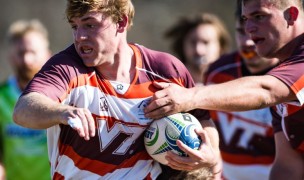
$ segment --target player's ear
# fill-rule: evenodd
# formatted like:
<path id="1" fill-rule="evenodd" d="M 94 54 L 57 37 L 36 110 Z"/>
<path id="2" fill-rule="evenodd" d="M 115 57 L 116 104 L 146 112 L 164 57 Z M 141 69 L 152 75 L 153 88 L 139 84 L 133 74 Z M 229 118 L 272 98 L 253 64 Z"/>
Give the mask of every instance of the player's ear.
<path id="1" fill-rule="evenodd" d="M 123 32 L 126 28 L 127 30 L 128 22 L 128 17 L 125 15 L 123 15 L 120 20 L 118 20 L 117 24 L 118 32 Z"/>
<path id="2" fill-rule="evenodd" d="M 296 7 L 295 6 L 291 6 L 288 10 L 288 18 L 287 22 L 288 20 L 288 25 L 293 25 L 296 20 L 297 20 L 299 13 L 299 9 Z"/>

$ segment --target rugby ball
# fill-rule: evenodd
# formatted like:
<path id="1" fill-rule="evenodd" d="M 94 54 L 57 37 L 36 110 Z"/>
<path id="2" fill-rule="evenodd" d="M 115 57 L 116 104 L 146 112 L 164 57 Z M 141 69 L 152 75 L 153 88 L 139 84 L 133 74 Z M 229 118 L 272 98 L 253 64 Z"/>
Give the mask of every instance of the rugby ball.
<path id="1" fill-rule="evenodd" d="M 192 115 L 188 113 L 178 113 L 160 119 L 158 120 L 154 120 L 146 130 L 144 136 L 144 141 L 145 147 L 149 155 L 154 159 L 159 162 L 163 164 L 169 164 L 165 158 L 167 151 L 171 151 L 181 156 L 187 156 L 187 154 L 180 149 L 177 145 L 176 141 L 180 140 L 189 147 L 193 149 L 199 149 L 201 142 L 200 137 L 195 133 L 194 129 L 198 128 L 202 128 L 200 122 Z"/>

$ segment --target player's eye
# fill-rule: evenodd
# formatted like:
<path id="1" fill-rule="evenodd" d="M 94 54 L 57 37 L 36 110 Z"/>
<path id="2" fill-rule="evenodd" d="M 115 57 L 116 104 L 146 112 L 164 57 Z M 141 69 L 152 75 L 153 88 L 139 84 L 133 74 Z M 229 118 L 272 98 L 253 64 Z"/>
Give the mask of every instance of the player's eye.
<path id="1" fill-rule="evenodd" d="M 255 20 L 261 20 L 266 16 L 262 15 L 256 15 L 254 16 Z"/>
<path id="2" fill-rule="evenodd" d="M 88 24 L 85 26 L 88 28 L 94 28 L 95 26 L 96 25 Z"/>
<path id="3" fill-rule="evenodd" d="M 71 25 L 71 29 L 76 30 L 77 28 L 77 26 L 75 25 Z"/>
<path id="4" fill-rule="evenodd" d="M 245 22 L 249 19 L 244 16 L 242 16 L 241 19 L 244 23 Z"/>

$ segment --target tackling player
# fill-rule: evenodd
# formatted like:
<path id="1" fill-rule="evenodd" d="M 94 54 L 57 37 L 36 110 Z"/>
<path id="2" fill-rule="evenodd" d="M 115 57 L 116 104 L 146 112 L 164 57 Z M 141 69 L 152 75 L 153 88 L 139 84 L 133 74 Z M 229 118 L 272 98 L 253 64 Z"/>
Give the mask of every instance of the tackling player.
<path id="1" fill-rule="evenodd" d="M 253 180 L 267 180 L 269 177 L 271 166 L 274 160 L 275 152 L 274 136 L 271 124 L 272 118 L 270 108 L 263 108 L 263 109 L 239 112 L 211 111 L 211 118 L 214 120 L 219 132 L 220 140 L 220 147 L 223 164 L 223 178 L 229 180 L 244 180 L 242 179 Z M 265 74 L 276 65 L 278 64 L 278 59 L 274 58 L 268 59 L 261 57 L 257 55 L 255 45 L 246 32 L 244 28 L 244 21 L 241 15 L 241 5 L 238 3 L 236 12 L 235 35 L 238 51 L 223 56 L 217 61 L 211 65 L 206 75 L 206 85 L 222 83 L 243 77 L 261 75 Z"/>
<path id="2" fill-rule="evenodd" d="M 160 88 L 164 88 L 164 90 L 156 92 L 151 102 L 145 109 L 146 117 L 159 119 L 162 116 L 182 111 L 188 111 L 195 108 L 226 111 L 240 111 L 258 109 L 273 106 L 273 125 L 275 133 L 276 154 L 274 164 L 271 172 L 270 179 L 280 180 L 278 179 L 304 179 L 304 161 L 303 157 L 304 153 L 304 124 L 303 120 L 304 112 L 303 106 L 304 102 L 304 85 L 303 83 L 304 75 L 303 71 L 304 67 L 304 25 L 304 14 L 302 0 L 242 0 L 242 14 L 245 20 L 245 30 L 250 36 L 255 43 L 258 54 L 263 57 L 272 58 L 278 58 L 280 62 L 277 66 L 269 71 L 266 75 L 245 77 L 224 83 L 188 89 L 172 84 L 154 84 Z M 183 93 L 182 97 L 178 96 Z"/>

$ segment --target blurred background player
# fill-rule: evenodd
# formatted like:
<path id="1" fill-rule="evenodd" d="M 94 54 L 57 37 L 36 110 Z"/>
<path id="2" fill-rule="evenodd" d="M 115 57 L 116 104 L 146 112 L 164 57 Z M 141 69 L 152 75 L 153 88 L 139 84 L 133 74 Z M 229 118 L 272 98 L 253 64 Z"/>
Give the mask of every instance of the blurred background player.
<path id="1" fill-rule="evenodd" d="M 21 93 L 28 83 L 50 57 L 51 53 L 49 49 L 48 33 L 45 27 L 37 20 L 25 21 L 21 20 L 15 22 L 10 26 L 8 31 L 9 55 L 9 62 L 13 70 L 14 74 L 9 77 L 8 80 L 0 85 L 0 116 L 1 144 L 2 148 L 1 154 L 6 173 L 7 179 L 18 179 L 22 180 L 35 179 L 50 179 L 50 169 L 48 158 L 47 149 L 46 130 L 35 130 L 22 127 L 14 123 L 12 119 L 13 110 L 16 102 Z"/>
<path id="2" fill-rule="evenodd" d="M 230 37 L 223 23 L 216 15 L 208 13 L 199 13 L 201 14 L 196 14 L 192 17 L 183 17 L 165 33 L 165 37 L 172 39 L 172 48 L 177 56 L 186 66 L 195 81 L 196 85 L 203 85 L 203 76 L 208 68 L 209 64 L 213 62 L 223 54 L 227 53 L 230 48 Z M 159 180 L 164 179 L 193 179 L 194 176 L 197 179 L 202 179 L 218 177 L 219 174 L 210 173 L 206 167 L 192 172 L 174 170 L 167 166 L 161 165 L 163 172 L 158 178 Z"/>
<path id="3" fill-rule="evenodd" d="M 213 62 L 219 58 L 223 54 L 228 52 L 230 45 L 231 38 L 223 23 L 216 15 L 208 13 L 201 13 L 191 17 L 183 17 L 174 25 L 165 32 L 165 37 L 172 40 L 171 46 L 174 52 L 177 56 L 185 65 L 191 74 L 196 84 L 203 84 L 203 76 L 208 68 L 209 64 Z"/>
<path id="4" fill-rule="evenodd" d="M 273 130 L 271 124 L 272 116 L 269 108 L 265 108 L 263 109 L 239 112 L 234 112 L 212 111 L 210 113 L 213 120 L 214 120 L 220 135 L 220 148 L 223 161 L 223 173 L 224 179 L 233 180 L 256 180 L 254 179 L 264 180 L 268 179 L 270 171 L 275 155 L 275 150 Z M 221 83 L 245 76 L 258 75 L 264 74 L 272 68 L 278 63 L 278 59 L 269 59 L 263 58 L 257 55 L 254 42 L 250 39 L 249 35 L 245 33 L 244 26 L 244 22 L 241 16 L 241 6 L 237 4 L 235 30 L 235 37 L 238 51 L 223 56 L 217 61 L 210 65 L 210 68 L 206 75 L 206 85 Z"/>

